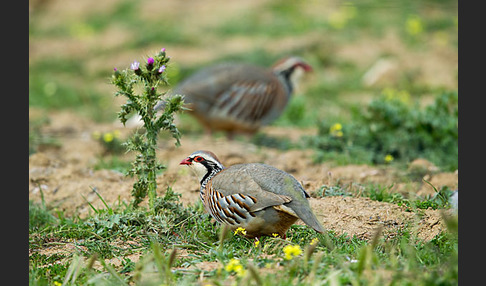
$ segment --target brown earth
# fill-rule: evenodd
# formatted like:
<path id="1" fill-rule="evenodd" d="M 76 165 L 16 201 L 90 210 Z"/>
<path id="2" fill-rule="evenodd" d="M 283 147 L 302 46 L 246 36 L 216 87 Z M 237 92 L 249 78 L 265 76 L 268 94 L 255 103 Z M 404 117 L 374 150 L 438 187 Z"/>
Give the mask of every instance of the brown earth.
<path id="1" fill-rule="evenodd" d="M 160 140 L 158 158 L 167 168 L 165 172 L 157 178 L 159 196 L 165 192 L 167 186 L 171 186 L 175 192 L 180 193 L 182 202 L 186 205 L 195 204 L 198 199 L 198 182 L 189 170 L 179 165 L 180 161 L 195 150 L 206 149 L 214 151 L 226 166 L 238 163 L 261 162 L 272 165 L 288 172 L 298 179 L 312 196 L 310 200 L 311 205 L 324 227 L 337 233 L 369 239 L 378 226 L 383 226 L 383 234 L 391 237 L 404 226 L 411 226 L 420 239 L 429 240 L 446 228 L 442 218 L 442 211 L 429 209 L 411 212 L 394 204 L 374 201 L 363 197 L 343 197 L 339 196 L 317 197 L 317 191 L 324 185 L 330 186 L 347 184 L 349 190 L 358 193 L 365 183 L 379 183 L 383 185 L 393 185 L 392 190 L 404 193 L 412 193 L 433 194 L 433 189 L 428 185 L 412 181 L 404 183 L 398 179 L 399 172 L 391 166 L 376 166 L 358 165 L 334 166 L 328 162 L 320 164 L 313 163 L 313 150 L 296 150 L 284 151 L 255 145 L 244 139 L 229 141 L 225 138 L 194 134 L 183 135 L 180 147 L 175 147 L 174 140 Z M 89 203 L 98 208 L 104 208 L 103 203 L 92 189 L 94 188 L 111 207 L 122 201 L 129 202 L 131 198 L 130 192 L 134 179 L 112 170 L 94 170 L 93 166 L 103 155 L 103 146 L 90 135 L 95 131 L 104 132 L 119 130 L 122 138 L 126 138 L 132 130 L 118 127 L 112 124 L 98 124 L 69 112 L 49 113 L 50 123 L 43 128 L 43 133 L 55 137 L 59 143 L 58 147 L 40 146 L 39 151 L 29 157 L 29 199 L 39 202 L 42 194 L 47 204 L 62 210 L 68 215 L 77 215 L 84 217 L 92 213 Z M 428 161 L 414 163 L 433 169 L 425 176 L 438 189 L 444 185 L 457 189 L 457 173 L 442 173 L 431 167 Z M 291 132 L 297 140 L 299 134 L 313 134 L 316 130 L 303 130 L 274 127 L 266 127 L 263 131 L 273 136 L 282 136 Z M 132 154 L 127 154 L 123 157 L 129 161 L 133 159 Z M 35 110 L 31 109 L 31 117 L 39 116 Z"/>

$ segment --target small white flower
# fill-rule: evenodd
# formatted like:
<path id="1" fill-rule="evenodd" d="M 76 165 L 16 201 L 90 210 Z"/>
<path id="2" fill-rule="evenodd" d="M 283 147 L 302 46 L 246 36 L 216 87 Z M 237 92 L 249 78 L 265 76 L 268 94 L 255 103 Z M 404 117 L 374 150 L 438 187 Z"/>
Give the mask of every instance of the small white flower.
<path id="1" fill-rule="evenodd" d="M 140 63 L 136 61 L 135 61 L 131 64 L 130 68 L 133 70 L 138 70 L 140 65 Z"/>

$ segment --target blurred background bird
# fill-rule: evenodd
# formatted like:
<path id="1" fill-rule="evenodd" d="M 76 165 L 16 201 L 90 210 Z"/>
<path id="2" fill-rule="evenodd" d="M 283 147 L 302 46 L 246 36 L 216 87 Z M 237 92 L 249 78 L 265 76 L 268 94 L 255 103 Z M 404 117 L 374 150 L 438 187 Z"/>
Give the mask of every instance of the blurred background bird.
<path id="1" fill-rule="evenodd" d="M 237 134 L 253 135 L 263 126 L 269 124 L 275 120 L 283 113 L 303 74 L 312 71 L 312 67 L 299 57 L 292 56 L 280 59 L 270 68 L 262 67 L 254 64 L 228 62 L 204 67 L 188 77 L 176 86 L 172 93 L 183 95 L 189 113 L 194 116 L 209 134 L 219 131 L 224 131 L 230 140 Z M 139 120 L 139 116 L 134 116 L 127 122 L 127 126 L 135 126 Z M 165 102 L 161 101 L 155 108 L 159 113 L 165 106 Z"/>

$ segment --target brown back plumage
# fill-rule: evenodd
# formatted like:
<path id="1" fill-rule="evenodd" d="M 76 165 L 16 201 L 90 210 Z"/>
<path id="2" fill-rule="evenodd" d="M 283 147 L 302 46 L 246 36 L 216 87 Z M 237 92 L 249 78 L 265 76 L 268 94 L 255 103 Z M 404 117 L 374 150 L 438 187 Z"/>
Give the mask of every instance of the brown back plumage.
<path id="1" fill-rule="evenodd" d="M 228 224 L 234 229 L 241 226 L 247 230 L 247 237 L 269 236 L 276 233 L 284 237 L 287 230 L 298 218 L 321 234 L 324 230 L 312 210 L 308 201 L 309 195 L 292 175 L 269 165 L 257 163 L 235 165 L 225 168 L 221 165 L 212 152 L 197 151 L 180 163 L 194 167 L 201 172 L 198 176 L 201 180 L 201 198 L 206 210 L 219 222 Z M 198 166 L 206 166 L 206 171 Z M 217 166 L 216 173 L 212 166 Z"/>
<path id="2" fill-rule="evenodd" d="M 281 60 L 270 69 L 248 64 L 236 63 L 225 63 L 203 68 L 180 83 L 172 93 L 184 95 L 187 106 L 191 109 L 191 113 L 210 131 L 225 131 L 230 134 L 237 133 L 244 133 L 253 134 L 262 126 L 270 123 L 279 117 L 285 109 L 293 90 L 292 75 L 297 68 L 307 71 L 312 69 L 298 57 L 292 57 Z"/>

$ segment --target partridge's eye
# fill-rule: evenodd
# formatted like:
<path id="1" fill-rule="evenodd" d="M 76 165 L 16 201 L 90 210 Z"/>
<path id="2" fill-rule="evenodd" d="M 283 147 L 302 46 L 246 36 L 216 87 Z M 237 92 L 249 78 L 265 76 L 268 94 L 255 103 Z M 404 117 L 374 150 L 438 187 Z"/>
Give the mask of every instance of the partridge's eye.
<path id="1" fill-rule="evenodd" d="M 198 156 L 197 155 L 194 159 L 195 162 L 202 162 L 204 159 L 202 157 Z"/>

